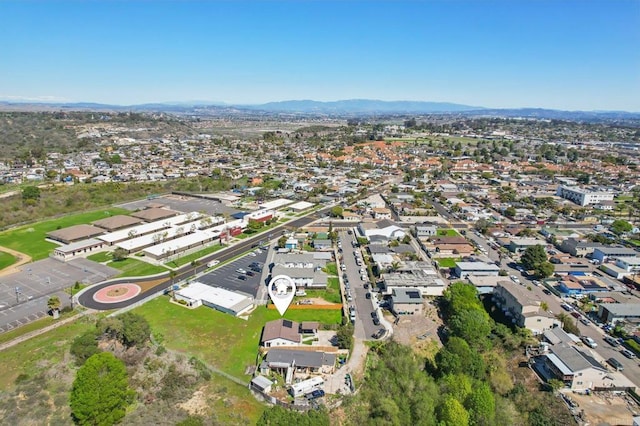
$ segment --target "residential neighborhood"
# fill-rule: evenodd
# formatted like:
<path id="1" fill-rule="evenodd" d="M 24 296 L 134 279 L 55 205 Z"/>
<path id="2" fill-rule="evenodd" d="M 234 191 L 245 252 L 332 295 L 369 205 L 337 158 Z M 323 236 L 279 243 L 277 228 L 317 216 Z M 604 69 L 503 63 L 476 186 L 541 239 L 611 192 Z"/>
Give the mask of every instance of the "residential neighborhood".
<path id="1" fill-rule="evenodd" d="M 88 220 L 49 227 L 39 240 L 51 247 L 28 262 L 5 269 L 2 282 L 3 333 L 10 333 L 49 314 L 42 304 L 56 295 L 64 306 L 108 312 L 138 311 L 161 301 L 187 318 L 191 315 L 224 315 L 255 327 L 256 333 L 246 337 L 235 378 L 258 400 L 295 410 L 336 407 L 342 397 L 358 394 L 372 343 L 406 342 L 414 349 L 429 341 L 438 353 L 447 351 L 452 338 L 462 335 L 446 304 L 463 288 L 469 288 L 484 315 L 524 339 L 505 368 L 528 370 L 529 378 L 553 389 L 564 412 L 578 424 L 600 414 L 587 405 L 572 406 L 573 394 L 598 395 L 603 391 L 623 399 L 635 394 L 640 375 L 636 357 L 640 355 L 640 247 L 637 157 L 625 147 L 605 146 L 582 132 L 559 139 L 544 131 L 534 138 L 517 133 L 530 128 L 512 120 L 495 120 L 484 134 L 472 128 L 478 121 L 464 120 L 449 132 L 444 124 L 436 131 L 427 119 L 422 126 L 345 124 L 335 120 L 312 125 L 323 130 L 292 130 L 298 123 L 266 121 L 274 130 L 236 139 L 209 133 L 142 139 L 132 137 L 132 130 L 103 121 L 76 127 L 78 140 L 90 140 L 96 151 L 50 154 L 42 161 L 32 157 L 30 167 L 16 161 L 3 163 L 2 178 L 5 186 L 36 189 L 44 195 L 53 188 L 109 188 L 163 183 L 146 196 L 122 201 Z M 121 272 L 122 258 L 143 272 L 134 277 Z M 193 124 L 203 129 L 217 124 L 217 119 Z M 77 286 L 81 291 L 65 296 L 65 289 Z M 324 140 L 323 144 L 302 143 L 314 137 Z M 622 161 L 606 159 L 613 149 Z M 375 140 L 356 141 L 368 134 Z M 357 138 L 345 144 L 340 138 Z"/>

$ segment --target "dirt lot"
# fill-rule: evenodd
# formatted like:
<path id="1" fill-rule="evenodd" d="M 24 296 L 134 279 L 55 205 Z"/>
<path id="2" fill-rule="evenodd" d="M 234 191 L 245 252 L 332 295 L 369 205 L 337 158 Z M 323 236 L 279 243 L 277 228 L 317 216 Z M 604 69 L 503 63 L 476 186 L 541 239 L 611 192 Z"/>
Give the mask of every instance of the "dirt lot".
<path id="1" fill-rule="evenodd" d="M 393 339 L 402 344 L 414 347 L 422 347 L 424 343 L 434 341 L 439 348 L 441 344 L 437 331 L 442 324 L 442 320 L 438 317 L 436 309 L 429 303 L 425 301 L 424 309 L 425 313 L 421 316 L 415 315 L 410 316 L 404 315 L 400 316 L 397 324 L 394 325 L 394 330 Z M 388 317 L 389 322 L 394 323 L 393 317 Z"/>
<path id="2" fill-rule="evenodd" d="M 632 419 L 634 415 L 640 414 L 640 407 L 629 397 L 625 395 L 617 395 L 607 392 L 600 392 L 587 395 L 568 393 L 569 397 L 578 404 L 577 413 L 583 412 L 582 419 L 590 425 L 633 425 Z"/>

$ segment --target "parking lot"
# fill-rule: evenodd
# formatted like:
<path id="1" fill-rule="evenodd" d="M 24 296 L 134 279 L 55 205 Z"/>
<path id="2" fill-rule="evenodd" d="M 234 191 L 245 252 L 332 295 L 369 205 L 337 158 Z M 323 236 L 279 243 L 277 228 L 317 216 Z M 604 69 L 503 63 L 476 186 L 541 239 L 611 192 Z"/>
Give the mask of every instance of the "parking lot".
<path id="1" fill-rule="evenodd" d="M 269 251 L 256 248 L 253 248 L 250 253 L 238 259 L 213 270 L 200 276 L 197 280 L 203 283 L 209 285 L 223 288 L 228 290 L 246 293 L 254 297 L 258 300 L 261 299 L 260 288 L 266 289 L 266 283 L 265 281 L 268 276 L 268 267 L 267 260 Z M 259 263 L 262 271 L 252 270 L 251 264 L 256 262 Z M 246 272 L 238 272 L 242 270 Z M 259 254 L 256 253 L 259 249 Z"/>
<path id="2" fill-rule="evenodd" d="M 151 205 L 163 205 L 170 209 L 186 213 L 193 212 L 203 212 L 211 216 L 218 215 L 232 215 L 240 211 L 228 206 L 218 201 L 185 196 L 179 195 L 172 194 L 160 196 L 149 200 L 140 200 L 116 206 L 132 211 L 145 209 Z"/>
<path id="3" fill-rule="evenodd" d="M 50 258 L 23 265 L 20 272 L 4 276 L 0 281 L 0 332 L 8 330 L 46 315 L 48 297 L 57 293 L 64 305 L 69 304 L 69 298 L 65 294 L 63 290 L 71 287 L 77 282 L 96 284 L 120 273 L 120 271 L 82 258 L 78 258 L 68 262 L 63 262 Z"/>

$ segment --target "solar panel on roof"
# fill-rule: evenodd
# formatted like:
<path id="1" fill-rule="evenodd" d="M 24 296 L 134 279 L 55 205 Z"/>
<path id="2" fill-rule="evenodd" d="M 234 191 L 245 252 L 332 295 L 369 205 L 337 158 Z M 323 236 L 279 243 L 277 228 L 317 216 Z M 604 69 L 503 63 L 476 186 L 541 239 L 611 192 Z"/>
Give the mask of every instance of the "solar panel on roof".
<path id="1" fill-rule="evenodd" d="M 292 328 L 292 321 L 288 320 L 283 320 L 283 326 L 288 328 Z"/>

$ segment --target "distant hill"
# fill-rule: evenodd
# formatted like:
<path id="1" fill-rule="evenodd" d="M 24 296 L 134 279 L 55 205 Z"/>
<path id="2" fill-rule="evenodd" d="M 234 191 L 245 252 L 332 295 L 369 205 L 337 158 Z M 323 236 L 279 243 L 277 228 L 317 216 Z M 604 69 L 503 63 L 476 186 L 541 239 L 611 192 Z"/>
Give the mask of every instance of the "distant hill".
<path id="1" fill-rule="evenodd" d="M 396 113 L 438 113 L 467 111 L 484 109 L 481 107 L 464 105 L 460 104 L 441 102 L 403 101 L 386 101 L 362 99 L 352 99 L 327 102 L 323 102 L 310 100 L 291 100 L 287 101 L 264 103 L 266 104 L 243 106 L 246 108 L 274 112 L 302 113 L 303 114 L 366 114 L 381 113 L 385 114 Z"/>
<path id="2" fill-rule="evenodd" d="M 386 101 L 362 99 L 354 99 L 328 102 L 309 100 L 291 100 L 253 105 L 245 105 L 200 101 L 153 103 L 134 105 L 112 105 L 86 102 L 70 103 L 35 103 L 0 101 L 0 111 L 89 111 L 136 112 L 161 112 L 180 115 L 207 117 L 223 116 L 228 117 L 239 117 L 258 116 L 262 117 L 287 115 L 347 117 L 432 115 L 445 114 L 466 117 L 491 117 L 549 119 L 594 122 L 604 122 L 635 121 L 640 120 L 640 112 L 610 111 L 568 111 L 538 108 L 498 109 L 443 102 L 399 101 Z"/>

